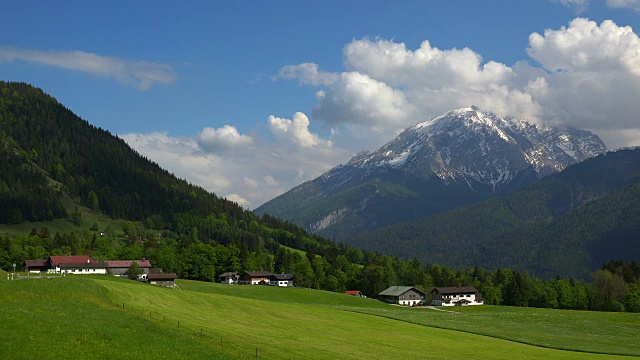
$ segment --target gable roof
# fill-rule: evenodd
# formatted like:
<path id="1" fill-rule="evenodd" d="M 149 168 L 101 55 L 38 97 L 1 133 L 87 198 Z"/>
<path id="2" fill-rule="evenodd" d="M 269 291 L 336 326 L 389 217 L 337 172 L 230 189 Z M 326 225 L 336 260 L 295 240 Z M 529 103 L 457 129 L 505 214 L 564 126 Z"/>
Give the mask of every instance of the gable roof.
<path id="1" fill-rule="evenodd" d="M 251 277 L 271 277 L 273 274 L 271 272 L 267 271 L 254 271 L 252 272 L 246 271 L 242 274 L 246 274 Z"/>
<path id="2" fill-rule="evenodd" d="M 151 273 L 147 275 L 147 279 L 148 281 L 157 280 L 175 280 L 178 276 L 174 273 L 167 273 L 155 274 Z"/>
<path id="3" fill-rule="evenodd" d="M 29 267 L 48 267 L 47 260 L 25 260 L 24 262 L 24 266 Z"/>
<path id="4" fill-rule="evenodd" d="M 294 275 L 292 274 L 286 274 L 282 273 L 284 274 L 272 274 L 272 279 L 283 281 L 284 280 L 292 280 L 294 279 Z"/>
<path id="5" fill-rule="evenodd" d="M 70 269 L 74 268 L 79 269 L 96 269 L 101 268 L 106 269 L 107 267 L 107 263 L 105 262 L 99 262 L 96 261 L 92 262 L 85 262 L 69 263 L 71 262 L 65 263 L 60 263 L 59 265 L 60 269 Z"/>
<path id="6" fill-rule="evenodd" d="M 463 287 L 434 287 L 434 288 L 431 292 L 431 293 L 436 292 L 443 294 L 451 295 L 452 294 L 474 294 L 478 292 L 476 288 L 472 286 L 465 286 Z"/>
<path id="7" fill-rule="evenodd" d="M 400 296 L 410 290 L 416 291 L 424 296 L 425 294 L 424 292 L 414 287 L 410 286 L 391 286 L 377 295 L 382 296 Z"/>
<path id="8" fill-rule="evenodd" d="M 146 268 L 151 268 L 152 266 L 150 262 L 151 261 L 144 259 L 146 260 L 110 260 L 105 262 L 107 263 L 109 268 L 130 268 L 132 264 L 134 261 L 138 263 L 139 267 Z"/>
<path id="9" fill-rule="evenodd" d="M 218 278 L 224 278 L 234 276 L 236 277 L 240 275 L 238 272 L 226 272 L 218 276 Z"/>
<path id="10" fill-rule="evenodd" d="M 53 266 L 57 266 L 63 263 L 78 263 L 85 262 L 83 263 L 92 262 L 96 261 L 92 259 L 87 255 L 70 255 L 66 256 L 62 255 L 64 256 L 50 256 L 48 260 L 50 261 Z"/>
<path id="11" fill-rule="evenodd" d="M 358 290 L 347 290 L 345 293 L 349 295 L 356 296 L 362 293 Z"/>

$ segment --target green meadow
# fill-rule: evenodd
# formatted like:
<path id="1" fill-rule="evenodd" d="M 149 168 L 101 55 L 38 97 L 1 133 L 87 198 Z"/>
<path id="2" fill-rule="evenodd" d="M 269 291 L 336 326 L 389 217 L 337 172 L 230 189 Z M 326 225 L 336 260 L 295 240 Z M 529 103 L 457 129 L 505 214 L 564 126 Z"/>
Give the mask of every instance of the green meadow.
<path id="1" fill-rule="evenodd" d="M 178 280 L 181 290 L 168 289 L 107 276 L 68 276 L 64 278 L 8 281 L 0 274 L 0 337 L 3 341 L 2 358 L 12 359 L 53 358 L 71 359 L 88 357 L 100 359 L 115 358 L 148 359 L 156 358 L 223 359 L 229 358 L 300 359 L 402 358 L 411 356 L 421 358 L 466 357 L 489 359 L 593 359 L 618 357 L 610 354 L 640 355 L 637 339 L 640 332 L 640 319 L 638 315 L 494 307 L 465 308 L 447 312 L 418 308 L 403 308 L 384 304 L 374 300 L 309 289 L 285 289 L 262 286 L 234 286 Z"/>

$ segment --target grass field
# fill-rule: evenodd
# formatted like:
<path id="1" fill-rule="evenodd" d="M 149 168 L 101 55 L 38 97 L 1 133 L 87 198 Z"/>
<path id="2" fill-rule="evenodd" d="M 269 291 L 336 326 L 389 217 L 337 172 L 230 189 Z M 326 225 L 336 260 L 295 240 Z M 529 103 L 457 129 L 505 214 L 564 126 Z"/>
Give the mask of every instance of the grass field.
<path id="1" fill-rule="evenodd" d="M 38 352 L 44 352 L 51 358 L 84 358 L 88 354 L 97 354 L 96 358 L 256 358 L 271 359 L 429 358 L 466 357 L 489 359 L 547 358 L 568 359 L 590 359 L 611 358 L 611 355 L 559 350 L 554 348 L 572 348 L 576 350 L 640 355 L 637 345 L 639 318 L 631 314 L 614 314 L 491 307 L 466 308 L 454 313 L 389 306 L 373 300 L 308 289 L 284 289 L 260 286 L 232 286 L 179 280 L 182 290 L 167 289 L 105 276 L 68 277 L 48 280 L 0 281 L 0 338 L 9 340 L 7 359 L 35 358 Z M 588 348 L 591 341 L 579 341 L 590 331 L 599 331 L 602 322 L 602 340 Z M 544 344 L 542 333 L 559 340 Z M 509 341 L 502 338 L 547 346 L 547 348 Z"/>

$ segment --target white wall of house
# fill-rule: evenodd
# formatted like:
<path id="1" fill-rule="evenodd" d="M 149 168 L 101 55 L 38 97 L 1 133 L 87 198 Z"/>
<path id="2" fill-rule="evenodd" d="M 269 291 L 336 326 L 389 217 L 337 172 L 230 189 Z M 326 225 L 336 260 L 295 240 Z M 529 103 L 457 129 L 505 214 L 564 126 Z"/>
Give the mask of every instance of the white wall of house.
<path id="1" fill-rule="evenodd" d="M 418 304 L 416 305 L 421 305 L 423 304 L 423 300 L 420 300 L 413 299 L 409 300 L 399 300 L 398 303 L 399 305 L 403 305 L 412 306 Z"/>
<path id="2" fill-rule="evenodd" d="M 449 294 L 447 295 L 443 295 L 441 299 L 435 299 L 432 301 L 432 305 L 437 306 L 457 306 L 456 302 L 464 299 L 470 302 L 465 305 L 482 305 L 484 301 L 480 300 L 476 301 L 476 294 Z"/>
<path id="3" fill-rule="evenodd" d="M 237 284 L 238 282 L 239 281 L 235 278 L 231 276 L 225 278 L 224 279 L 223 277 L 221 283 L 226 284 Z"/>
<path id="4" fill-rule="evenodd" d="M 278 281 L 272 281 L 271 280 L 270 285 L 274 286 L 285 287 L 294 287 L 293 280 L 280 280 Z"/>
<path id="5" fill-rule="evenodd" d="M 93 268 L 89 269 L 83 268 L 85 269 L 79 268 L 68 268 L 70 269 L 66 269 L 62 270 L 68 274 L 107 274 L 107 269 L 105 268 Z"/>

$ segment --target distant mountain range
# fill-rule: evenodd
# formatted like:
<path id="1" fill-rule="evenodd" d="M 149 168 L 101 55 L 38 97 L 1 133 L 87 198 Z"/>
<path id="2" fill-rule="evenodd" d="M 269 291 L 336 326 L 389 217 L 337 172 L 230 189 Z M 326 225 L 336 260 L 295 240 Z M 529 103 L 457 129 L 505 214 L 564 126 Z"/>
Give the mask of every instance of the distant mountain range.
<path id="1" fill-rule="evenodd" d="M 348 244 L 406 258 L 417 258 L 425 262 L 460 268 L 478 265 L 488 269 L 511 268 L 522 270 L 547 278 L 557 276 L 587 278 L 592 270 L 613 259 L 640 260 L 640 148 L 610 152 L 571 166 L 559 173 L 551 175 L 532 185 L 504 196 L 497 196 L 483 202 L 409 222 L 397 224 L 344 240 Z"/>
<path id="2" fill-rule="evenodd" d="M 415 124 L 373 153 L 363 152 L 351 159 L 347 164 L 338 166 L 317 178 L 301 185 L 255 209 L 256 214 L 268 213 L 292 222 L 308 230 L 326 236 L 342 239 L 364 232 L 450 210 L 484 200 L 495 195 L 505 194 L 536 182 L 541 178 L 559 171 L 570 165 L 606 152 L 606 147 L 599 137 L 587 131 L 570 128 L 557 128 L 538 125 L 523 119 L 502 117 L 471 107 L 454 110 L 425 122 Z"/>

